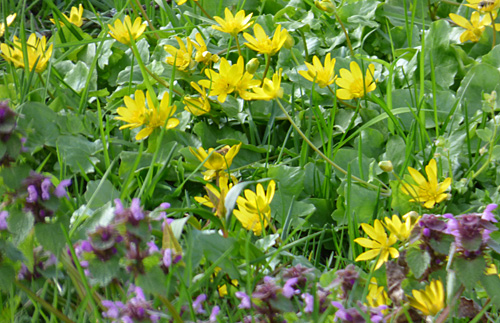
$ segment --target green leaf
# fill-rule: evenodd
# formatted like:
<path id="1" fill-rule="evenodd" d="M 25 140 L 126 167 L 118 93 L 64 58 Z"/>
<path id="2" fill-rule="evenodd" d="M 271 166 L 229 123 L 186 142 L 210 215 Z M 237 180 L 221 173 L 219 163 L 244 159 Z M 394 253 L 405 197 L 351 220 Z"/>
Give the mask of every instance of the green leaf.
<path id="1" fill-rule="evenodd" d="M 203 147 L 208 148 L 213 148 L 217 146 L 220 139 L 234 139 L 240 142 L 246 143 L 248 142 L 247 138 L 243 133 L 228 127 L 223 127 L 221 128 L 215 124 L 209 125 L 205 122 L 199 122 L 194 126 L 193 131 L 197 134 L 201 141 Z"/>
<path id="2" fill-rule="evenodd" d="M 89 68 L 86 64 L 79 60 L 74 67 L 65 75 L 64 80 L 74 91 L 79 93 L 81 91 L 87 86 L 87 79 L 90 72 Z M 97 85 L 97 74 L 95 69 L 90 80 L 90 89 L 95 90 Z"/>
<path id="3" fill-rule="evenodd" d="M 44 104 L 36 102 L 27 102 L 19 107 L 20 112 L 24 117 L 19 119 L 19 127 L 28 133 L 28 137 L 25 146 L 31 149 L 35 149 L 41 146 L 49 146 L 54 147 L 56 139 L 59 135 L 59 131 L 58 127 L 54 125 L 54 121 L 57 120 L 57 114 L 47 106 Z"/>
<path id="4" fill-rule="evenodd" d="M 86 173 L 91 173 L 95 172 L 93 164 L 97 163 L 98 159 L 91 156 L 103 148 L 99 139 L 94 142 L 90 142 L 84 137 L 80 135 L 75 136 L 63 135 L 58 138 L 56 144 L 64 161 L 71 169 L 74 173 L 78 173 L 82 171 Z"/>
<path id="5" fill-rule="evenodd" d="M 500 307 L 500 280 L 499 276 L 495 274 L 496 275 L 482 275 L 480 279 L 483 287 L 486 291 L 492 302 L 496 307 Z"/>
<path id="6" fill-rule="evenodd" d="M 500 71 L 488 64 L 480 63 L 471 68 L 463 79 L 457 92 L 457 97 L 463 97 L 467 101 L 462 104 L 467 104 L 467 111 L 470 118 L 478 111 L 481 111 L 482 107 L 482 93 L 490 93 L 495 90 L 495 91 L 500 92 Z M 497 104 L 499 99 L 497 97 Z"/>
<path id="7" fill-rule="evenodd" d="M 66 241 L 62 229 L 61 231 L 60 223 L 41 223 L 36 225 L 35 230 L 35 236 L 38 241 L 46 250 L 51 251 L 55 256 L 59 255 L 59 254 L 66 244 Z"/>
<path id="8" fill-rule="evenodd" d="M 279 184 L 279 188 L 284 194 L 297 196 L 303 191 L 304 185 L 304 178 L 305 174 L 304 170 L 298 167 L 292 167 L 284 165 L 275 165 L 269 167 L 267 175 L 272 178 L 276 180 Z"/>
<path id="9" fill-rule="evenodd" d="M 137 285 L 143 288 L 144 292 L 149 293 L 153 293 L 153 294 L 166 296 L 167 290 L 165 286 L 165 280 L 166 276 L 160 268 L 156 266 L 142 275 L 139 275 L 137 279 Z"/>
<path id="10" fill-rule="evenodd" d="M 476 132 L 477 136 L 482 140 L 486 142 L 488 142 L 490 141 L 493 134 L 491 130 L 489 128 L 485 128 L 483 129 L 477 129 Z"/>
<path id="11" fill-rule="evenodd" d="M 484 258 L 480 257 L 473 259 L 466 259 L 462 257 L 456 257 L 454 260 L 454 267 L 457 272 L 458 277 L 465 287 L 470 290 L 475 287 L 476 283 L 485 276 L 486 262 Z"/>
<path id="12" fill-rule="evenodd" d="M 406 261 L 408 265 L 417 279 L 419 279 L 422 275 L 429 267 L 431 258 L 428 252 L 419 248 L 410 248 L 406 255 Z"/>
<path id="13" fill-rule="evenodd" d="M 9 216 L 7 219 L 8 226 L 8 230 L 12 233 L 13 237 L 13 241 L 15 245 L 19 245 L 28 235 L 32 228 L 34 224 L 34 218 L 31 212 L 25 212 L 18 210 L 13 209 L 9 211 Z"/>
<path id="14" fill-rule="evenodd" d="M 119 259 L 113 258 L 107 261 L 102 261 L 98 259 L 95 259 L 89 262 L 89 269 L 92 275 L 92 281 L 102 286 L 106 286 L 116 275 L 120 269 L 119 264 Z"/>
<path id="15" fill-rule="evenodd" d="M 92 209 L 96 209 L 115 199 L 120 197 L 120 192 L 114 187 L 110 181 L 106 179 L 107 180 L 101 181 L 103 180 L 97 181 L 92 181 L 88 182 L 85 194 L 84 195 L 87 202 L 90 202 L 91 197 L 94 196 L 92 203 L 87 205 L 87 207 Z M 99 184 L 101 186 L 98 191 Z"/>
<path id="16" fill-rule="evenodd" d="M 26 259 L 21 251 L 14 246 L 10 241 L 0 240 L 0 254 L 4 255 L 13 262 L 21 261 L 25 261 Z"/>
<path id="17" fill-rule="evenodd" d="M 15 280 L 15 271 L 10 265 L 6 264 L 1 264 L 0 267 L 0 290 L 2 290 L 7 293 L 10 292 L 10 289 Z"/>

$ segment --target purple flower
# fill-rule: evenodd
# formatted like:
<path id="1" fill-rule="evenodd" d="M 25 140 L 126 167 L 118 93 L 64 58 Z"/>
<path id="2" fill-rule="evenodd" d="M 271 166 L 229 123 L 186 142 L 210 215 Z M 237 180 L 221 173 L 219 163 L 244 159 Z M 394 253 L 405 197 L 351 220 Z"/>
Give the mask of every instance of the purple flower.
<path id="1" fill-rule="evenodd" d="M 48 178 L 46 178 L 42 181 L 41 185 L 41 189 L 42 193 L 41 196 L 43 200 L 47 200 L 50 199 L 50 191 L 49 191 L 52 186 L 52 183 L 50 179 Z"/>
<path id="2" fill-rule="evenodd" d="M 307 293 L 303 293 L 301 296 L 304 301 L 305 305 L 304 312 L 307 313 L 312 313 L 314 309 L 314 298 L 311 294 Z"/>
<path id="3" fill-rule="evenodd" d="M 340 284 L 342 288 L 344 294 L 343 297 L 347 297 L 347 295 L 352 289 L 356 281 L 359 277 L 359 273 L 356 271 L 356 267 L 352 264 L 349 264 L 345 269 L 341 270 L 337 270 L 336 275 L 337 273 L 337 277 L 334 282 L 336 285 Z"/>
<path id="4" fill-rule="evenodd" d="M 149 241 L 148 243 L 147 241 L 148 249 L 148 254 L 150 255 L 156 252 L 159 252 L 159 248 L 156 245 L 154 241 Z"/>
<path id="5" fill-rule="evenodd" d="M 169 248 L 164 250 L 163 260 L 163 264 L 166 268 L 170 268 L 172 264 L 172 250 Z"/>
<path id="6" fill-rule="evenodd" d="M 207 312 L 203 309 L 203 305 L 202 304 L 206 299 L 207 298 L 206 294 L 200 294 L 195 300 L 193 303 L 193 308 L 195 312 L 199 314 L 203 314 Z"/>
<path id="7" fill-rule="evenodd" d="M 115 302 L 108 300 L 102 300 L 102 305 L 106 307 L 107 311 L 102 313 L 103 317 L 116 319 L 120 316 L 120 312 L 124 307 L 124 303 L 120 302 L 119 301 Z"/>
<path id="8" fill-rule="evenodd" d="M 256 286 L 255 291 L 252 295 L 253 298 L 259 299 L 264 302 L 268 302 L 271 299 L 275 299 L 278 291 L 280 290 L 280 287 L 276 285 L 275 281 L 272 277 L 266 276 L 265 278 L 264 276 L 264 281 Z"/>
<path id="9" fill-rule="evenodd" d="M 482 218 L 484 220 L 492 222 L 497 222 L 499 221 L 495 219 L 495 215 L 491 212 L 494 210 L 499 206 L 496 204 L 490 204 L 488 205 L 487 205 L 483 213 Z"/>
<path id="10" fill-rule="evenodd" d="M 8 219 L 9 214 L 6 210 L 0 212 L 0 231 L 5 230 L 9 229 L 8 228 L 7 217 Z"/>
<path id="11" fill-rule="evenodd" d="M 210 322 L 216 322 L 217 320 L 217 318 L 216 318 L 220 311 L 220 307 L 218 306 L 214 306 L 211 312 L 209 319 Z"/>
<path id="12" fill-rule="evenodd" d="M 118 215 L 123 214 L 124 212 L 124 208 L 122 203 L 120 199 L 118 199 L 118 198 L 114 200 L 115 206 L 115 214 Z"/>
<path id="13" fill-rule="evenodd" d="M 62 180 L 56 188 L 55 187 L 54 193 L 58 198 L 67 197 L 68 197 L 66 190 L 66 186 L 67 187 L 71 185 L 71 179 L 64 179 L 66 180 Z"/>
<path id="14" fill-rule="evenodd" d="M 291 278 L 287 280 L 282 290 L 282 294 L 287 298 L 291 298 L 294 295 L 300 293 L 300 290 L 297 289 L 297 290 L 293 288 L 297 283 L 298 282 L 298 278 L 297 277 L 295 278 Z"/>
<path id="15" fill-rule="evenodd" d="M 298 280 L 297 285 L 303 288 L 306 285 L 308 278 L 313 278 L 314 275 L 312 274 L 313 268 L 309 268 L 301 265 L 302 264 L 297 265 L 289 268 L 284 271 L 283 278 L 285 279 L 294 278 L 298 278 Z"/>
<path id="16" fill-rule="evenodd" d="M 367 321 L 364 318 L 360 313 L 357 308 L 352 308 L 346 309 L 341 303 L 336 301 L 332 301 L 331 304 L 338 309 L 335 315 L 335 319 L 339 318 L 344 323 L 350 322 L 357 323 L 363 323 Z M 384 317 L 381 311 L 387 308 L 387 306 L 380 306 L 376 308 L 369 308 L 365 306 L 358 302 L 358 308 L 363 312 L 370 315 L 370 322 L 377 323 L 383 321 Z"/>
<path id="17" fill-rule="evenodd" d="M 36 187 L 33 185 L 29 185 L 27 188 L 28 193 L 28 197 L 26 198 L 26 202 L 31 203 L 35 203 L 38 199 L 38 195 Z"/>
<path id="18" fill-rule="evenodd" d="M 144 219 L 144 215 L 140 206 L 140 199 L 136 198 L 135 197 L 132 201 L 130 208 L 130 210 L 134 219 L 134 220 L 139 221 L 143 219 Z"/>
<path id="19" fill-rule="evenodd" d="M 171 207 L 171 204 L 167 202 L 162 203 L 160 204 L 160 208 L 164 209 L 165 210 Z"/>
<path id="20" fill-rule="evenodd" d="M 243 292 L 238 291 L 235 294 L 236 297 L 241 300 L 241 302 L 238 307 L 238 308 L 243 309 L 250 309 L 251 307 L 251 301 L 250 296 Z"/>

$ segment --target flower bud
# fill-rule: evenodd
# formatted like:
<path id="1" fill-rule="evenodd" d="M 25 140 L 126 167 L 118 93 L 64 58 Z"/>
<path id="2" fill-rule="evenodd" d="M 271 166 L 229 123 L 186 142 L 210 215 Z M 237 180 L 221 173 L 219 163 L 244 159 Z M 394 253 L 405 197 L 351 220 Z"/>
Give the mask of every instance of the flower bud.
<path id="1" fill-rule="evenodd" d="M 391 161 L 389 160 L 387 161 L 382 161 L 378 164 L 381 169 L 385 172 L 392 172 L 393 170 L 393 166 Z"/>
<path id="2" fill-rule="evenodd" d="M 260 64 L 259 60 L 256 58 L 252 58 L 251 60 L 247 62 L 246 67 L 246 71 L 251 74 L 254 74 L 257 70 Z"/>
<path id="3" fill-rule="evenodd" d="M 324 0 L 320 1 L 316 0 L 314 3 L 317 8 L 321 10 L 329 13 L 333 13 L 335 10 L 335 5 L 329 0 Z"/>
<path id="4" fill-rule="evenodd" d="M 290 50 L 294 45 L 295 42 L 292 36 L 288 33 L 287 34 L 287 38 L 283 46 L 285 48 Z"/>

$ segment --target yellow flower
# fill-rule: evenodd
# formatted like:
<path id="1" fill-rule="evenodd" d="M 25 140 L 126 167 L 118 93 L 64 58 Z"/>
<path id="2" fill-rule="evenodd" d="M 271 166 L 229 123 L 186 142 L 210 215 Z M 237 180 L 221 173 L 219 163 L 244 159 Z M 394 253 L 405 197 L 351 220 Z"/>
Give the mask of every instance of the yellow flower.
<path id="1" fill-rule="evenodd" d="M 159 109 L 155 107 L 148 90 L 145 98 L 144 91 L 138 90 L 135 93 L 135 98 L 133 99 L 129 96 L 125 96 L 124 100 L 126 107 L 120 107 L 116 110 L 120 117 L 115 117 L 116 120 L 120 120 L 128 123 L 118 128 L 121 129 L 129 128 L 133 129 L 141 126 L 145 126 L 135 137 L 136 140 L 140 140 L 149 136 L 153 131 L 156 128 L 165 126 L 167 130 L 173 128 L 179 124 L 179 120 L 171 117 L 175 112 L 176 108 L 177 107 L 169 105 L 169 95 L 165 93 L 161 101 Z M 146 100 L 148 105 L 146 108 Z"/>
<path id="2" fill-rule="evenodd" d="M 480 13 L 476 11 L 472 13 L 470 22 L 465 18 L 456 14 L 450 13 L 450 18 L 459 26 L 466 29 L 460 36 L 460 42 L 464 43 L 469 40 L 472 42 L 478 42 L 486 26 L 491 24 L 491 18 L 489 15 L 485 15 L 481 21 L 480 19 Z"/>
<path id="3" fill-rule="evenodd" d="M 344 68 L 339 71 L 341 77 L 336 80 L 336 84 L 342 89 L 338 89 L 336 93 L 337 97 L 342 100 L 349 100 L 355 98 L 359 98 L 363 97 L 366 93 L 370 92 L 376 89 L 375 83 L 373 79 L 374 71 L 374 65 L 370 64 L 368 69 L 364 77 L 358 64 L 354 61 L 350 63 L 350 71 Z"/>
<path id="4" fill-rule="evenodd" d="M 244 38 L 249 42 L 244 44 L 251 49 L 261 54 L 267 54 L 272 56 L 278 52 L 284 44 L 288 37 L 288 33 L 286 29 L 281 30 L 281 25 L 278 25 L 273 36 L 272 40 L 268 37 L 263 29 L 259 24 L 255 24 L 253 29 L 254 29 L 255 38 L 247 33 L 243 34 Z"/>
<path id="5" fill-rule="evenodd" d="M 371 277 L 370 283 L 368 287 L 368 294 L 366 297 L 369 306 L 373 308 L 389 304 L 389 299 L 387 294 L 383 286 L 379 286 L 377 285 L 377 281 L 375 277 Z M 387 311 L 389 310 L 384 310 Z"/>
<path id="6" fill-rule="evenodd" d="M 486 275 L 498 275 L 500 278 L 499 272 L 498 274 L 498 270 L 495 264 L 492 263 L 489 267 L 486 268 Z"/>
<path id="7" fill-rule="evenodd" d="M 226 296 L 228 293 L 226 284 L 222 285 L 219 285 L 218 288 L 219 296 L 222 297 Z M 216 267 L 214 270 L 214 274 L 212 278 L 211 277 L 211 281 L 213 281 L 213 277 L 217 276 L 220 272 L 222 270 L 220 267 Z M 238 280 L 232 279 L 231 281 L 231 285 L 236 286 L 240 285 L 239 284 Z"/>
<path id="8" fill-rule="evenodd" d="M 178 70 L 184 71 L 193 67 L 194 63 L 192 59 L 193 47 L 191 40 L 187 37 L 187 48 L 181 39 L 177 35 L 175 37 L 179 45 L 180 49 L 178 49 L 171 45 L 165 45 L 164 48 L 171 56 L 166 58 L 166 62 L 171 65 L 174 65 L 174 62 Z"/>
<path id="9" fill-rule="evenodd" d="M 133 24 L 132 24 L 130 16 L 127 15 L 124 19 L 123 23 L 119 20 L 115 20 L 114 26 L 107 24 L 110 30 L 109 35 L 114 38 L 118 41 L 126 45 L 130 46 L 131 42 L 131 39 L 137 40 L 142 34 L 146 28 L 146 24 L 142 22 L 141 18 L 139 17 L 136 18 Z"/>
<path id="10" fill-rule="evenodd" d="M 425 168 L 428 180 L 428 182 L 423 175 L 412 167 L 408 167 L 408 170 L 411 176 L 416 183 L 416 185 L 412 184 L 404 184 L 401 188 L 402 192 L 412 197 L 411 202 L 415 202 L 424 203 L 424 207 L 431 209 L 437 203 L 439 203 L 446 199 L 448 195 L 446 192 L 451 185 L 452 179 L 448 177 L 441 183 L 437 183 L 437 166 L 436 162 L 433 158 Z"/>
<path id="11" fill-rule="evenodd" d="M 320 0 L 322 1 L 315 0 L 314 3 L 317 8 L 321 10 L 329 13 L 333 13 L 335 10 L 335 5 L 329 0 Z"/>
<path id="12" fill-rule="evenodd" d="M 275 183 L 272 179 L 269 184 L 266 192 L 261 184 L 257 184 L 256 193 L 248 189 L 244 190 L 245 198 L 240 196 L 237 200 L 238 210 L 234 210 L 235 215 L 245 229 L 252 230 L 256 236 L 262 235 L 262 230 L 267 227 L 268 223 L 270 222 L 271 210 L 270 205 L 275 193 Z"/>
<path id="13" fill-rule="evenodd" d="M 53 51 L 53 47 L 52 43 L 47 49 L 46 38 L 44 35 L 40 40 L 34 33 L 30 35 L 25 45 L 28 56 L 29 71 L 34 70 L 39 73 L 43 72 L 46 68 Z M 0 56 L 14 64 L 16 68 L 24 68 L 25 65 L 23 49 L 23 45 L 18 38 L 14 36 L 13 47 L 3 44 L 0 45 L 1 52 Z"/>
<path id="14" fill-rule="evenodd" d="M 281 87 L 281 76 L 282 68 L 278 72 L 273 75 L 272 81 L 269 79 L 264 79 L 264 83 L 262 87 L 253 87 L 254 94 L 251 95 L 251 99 L 256 100 L 271 100 L 277 98 L 281 98 L 283 95 L 283 90 Z"/>
<path id="15" fill-rule="evenodd" d="M 200 93 L 201 97 L 196 97 L 184 96 L 183 101 L 185 105 L 184 109 L 189 112 L 196 116 L 199 116 L 204 114 L 210 112 L 211 108 L 210 103 L 206 94 L 205 88 L 201 89 L 195 82 L 190 82 L 191 86 L 198 92 Z"/>
<path id="16" fill-rule="evenodd" d="M 238 182 L 234 179 L 232 183 L 228 183 L 230 179 L 226 176 L 221 176 L 219 179 L 219 188 L 211 184 L 207 184 L 205 187 L 208 195 L 201 197 L 195 197 L 195 200 L 199 203 L 203 205 L 211 208 L 215 210 L 216 215 L 220 218 L 224 218 L 226 211 L 224 203 L 225 203 L 225 198 L 230 189 Z"/>
<path id="17" fill-rule="evenodd" d="M 309 81 L 317 83 L 321 88 L 328 86 L 334 83 L 337 78 L 334 71 L 335 64 L 336 60 L 335 58 L 331 59 L 331 53 L 327 53 L 323 67 L 318 57 L 316 56 L 313 57 L 313 65 L 306 62 L 306 66 L 308 67 L 308 71 L 299 71 L 299 74 Z"/>
<path id="18" fill-rule="evenodd" d="M 466 1 L 470 4 L 465 4 L 465 6 L 467 6 L 481 12 L 489 12 L 496 11 L 496 9 L 500 8 L 500 0 L 468 0 Z"/>
<path id="19" fill-rule="evenodd" d="M 148 106 L 146 114 L 146 121 L 145 128 L 140 131 L 136 136 L 135 140 L 141 140 L 147 137 L 152 133 L 154 129 L 163 127 L 164 125 L 167 130 L 175 128 L 180 122 L 177 118 L 172 117 L 176 110 L 176 105 L 170 105 L 170 101 L 168 93 L 165 93 L 160 103 L 159 110 L 154 106 L 149 96 L 149 92 L 147 93 L 148 99 Z"/>
<path id="20" fill-rule="evenodd" d="M 78 27 L 81 27 L 83 23 L 82 14 L 83 16 L 83 7 L 81 3 L 78 8 L 74 7 L 72 7 L 70 13 L 70 17 L 69 17 L 64 14 L 63 15 L 69 22 Z M 56 23 L 54 19 L 50 19 L 50 21 L 54 24 Z M 64 26 L 64 24 L 61 20 L 59 25 Z"/>
<path id="21" fill-rule="evenodd" d="M 6 24 L 4 22 L 0 23 L 0 37 L 2 37 L 4 35 L 6 27 L 7 26 L 5 25 L 10 26 L 13 22 L 18 14 L 15 13 L 8 16 L 7 16 L 6 20 Z"/>
<path id="22" fill-rule="evenodd" d="M 229 169 L 231 165 L 234 158 L 240 150 L 242 143 L 239 144 L 231 147 L 227 145 L 216 151 L 212 148 L 209 149 L 207 153 L 201 146 L 196 150 L 190 147 L 190 151 L 196 158 L 202 162 L 210 155 L 210 157 L 204 162 L 203 166 L 209 170 L 203 173 L 205 181 L 208 181 L 215 177 L 219 173 Z"/>
<path id="23" fill-rule="evenodd" d="M 385 218 L 385 226 L 389 232 L 397 237 L 401 242 L 406 241 L 409 237 L 415 225 L 421 217 L 417 218 L 418 214 L 412 211 L 403 216 L 405 220 L 404 224 L 397 215 L 392 215 L 392 220 L 388 217 Z"/>
<path id="24" fill-rule="evenodd" d="M 409 296 L 408 297 L 411 306 L 421 311 L 425 315 L 429 315 L 434 316 L 442 310 L 445 306 L 445 298 L 443 285 L 440 280 L 433 280 L 429 285 L 425 287 L 425 290 L 412 290 L 413 297 Z"/>
<path id="25" fill-rule="evenodd" d="M 208 65 L 212 63 L 216 63 L 219 61 L 219 57 L 217 54 L 213 54 L 208 51 L 206 44 L 201 34 L 197 33 L 195 36 L 197 42 L 193 42 L 193 45 L 196 49 L 195 60 L 196 62 L 200 62 L 205 64 Z"/>
<path id="26" fill-rule="evenodd" d="M 241 56 L 238 59 L 237 64 L 229 65 L 229 62 L 225 58 L 221 58 L 218 74 L 214 70 L 210 69 L 205 70 L 205 73 L 209 80 L 201 80 L 197 83 L 204 87 L 210 89 L 210 96 L 217 96 L 219 102 L 224 103 L 228 95 L 236 90 L 243 99 L 249 99 L 251 93 L 246 91 L 260 84 L 259 80 L 253 80 L 253 75 L 245 71 L 244 60 Z"/>
<path id="27" fill-rule="evenodd" d="M 230 10 L 226 6 L 225 11 L 225 17 L 223 20 L 221 17 L 215 16 L 214 18 L 219 25 L 220 26 L 212 25 L 212 28 L 218 30 L 222 32 L 228 33 L 236 37 L 237 34 L 251 26 L 250 20 L 253 14 L 252 12 L 247 16 L 245 16 L 245 10 L 240 10 L 234 17 Z"/>
<path id="28" fill-rule="evenodd" d="M 396 236 L 392 234 L 388 237 L 380 220 L 376 219 L 373 227 L 365 223 L 361 224 L 364 231 L 372 240 L 365 238 L 356 238 L 354 241 L 364 247 L 372 249 L 361 254 L 354 261 L 361 261 L 368 260 L 379 257 L 375 267 L 375 270 L 381 267 L 383 263 L 387 262 L 389 255 L 393 258 L 399 257 L 399 253 L 397 249 L 391 246 L 395 244 L 397 240 Z"/>

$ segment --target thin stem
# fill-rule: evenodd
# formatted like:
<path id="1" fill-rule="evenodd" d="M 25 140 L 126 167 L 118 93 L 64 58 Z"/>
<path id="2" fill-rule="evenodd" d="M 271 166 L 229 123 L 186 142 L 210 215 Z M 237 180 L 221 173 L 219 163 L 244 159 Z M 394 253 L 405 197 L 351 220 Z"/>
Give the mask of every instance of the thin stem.
<path id="1" fill-rule="evenodd" d="M 319 150 L 307 137 L 300 129 L 287 112 L 279 100 L 280 99 L 275 99 L 278 105 L 292 126 L 309 146 L 317 153 L 327 162 L 332 166 L 343 174 L 347 176 L 347 171 L 346 171 L 330 159 Z M 373 189 L 380 189 L 376 185 L 369 183 L 351 174 L 351 178 L 357 182 Z M 384 187 L 379 190 L 385 194 L 389 194 L 390 190 L 382 183 L 379 183 Z"/>
<path id="2" fill-rule="evenodd" d="M 489 13 L 492 23 L 493 33 L 492 50 L 495 47 L 496 43 L 496 31 L 497 33 L 496 29 L 495 20 L 493 16 L 492 11 L 489 12 Z"/>
<path id="3" fill-rule="evenodd" d="M 242 56 L 241 48 L 240 45 L 239 40 L 237 35 L 235 35 L 235 38 L 238 51 L 240 57 L 241 56 Z"/>
<path id="4" fill-rule="evenodd" d="M 352 57 L 353 56 L 354 58 L 354 53 L 350 39 L 346 29 L 342 21 L 338 15 L 335 9 L 333 13 L 334 13 L 335 17 L 339 23 L 345 35 L 347 44 L 349 48 Z"/>
<path id="5" fill-rule="evenodd" d="M 212 16 L 208 13 L 206 11 L 199 3 L 199 2 L 195 0 L 194 2 L 205 15 L 205 17 L 206 15 L 209 19 L 214 20 Z"/>
<path id="6" fill-rule="evenodd" d="M 264 82 L 265 79 L 270 66 L 270 62 L 271 58 L 269 54 L 264 55 L 266 56 L 266 64 L 262 79 L 260 86 L 261 87 L 263 86 Z"/>
<path id="7" fill-rule="evenodd" d="M 148 27 L 153 31 L 155 38 L 159 40 L 160 38 L 154 26 L 148 16 L 143 7 L 139 2 L 138 0 L 134 0 L 136 5 L 143 16 L 148 23 Z"/>

